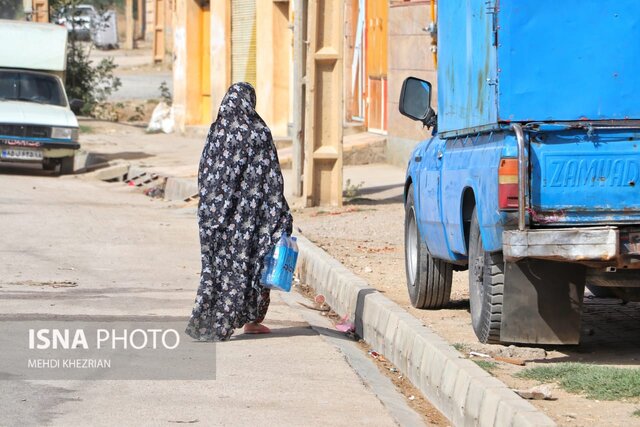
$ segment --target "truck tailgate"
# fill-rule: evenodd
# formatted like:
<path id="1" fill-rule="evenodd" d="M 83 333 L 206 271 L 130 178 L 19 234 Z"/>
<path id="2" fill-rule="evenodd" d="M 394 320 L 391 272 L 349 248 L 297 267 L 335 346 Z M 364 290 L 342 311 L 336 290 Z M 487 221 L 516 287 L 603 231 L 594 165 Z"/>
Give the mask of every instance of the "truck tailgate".
<path id="1" fill-rule="evenodd" d="M 530 156 L 531 172 L 530 187 L 531 219 L 536 224 L 560 225 L 564 223 L 581 224 L 592 224 L 605 223 L 609 224 L 640 223 L 640 160 L 639 153 L 640 133 L 616 130 L 576 130 L 563 132 L 533 133 L 530 140 Z"/>

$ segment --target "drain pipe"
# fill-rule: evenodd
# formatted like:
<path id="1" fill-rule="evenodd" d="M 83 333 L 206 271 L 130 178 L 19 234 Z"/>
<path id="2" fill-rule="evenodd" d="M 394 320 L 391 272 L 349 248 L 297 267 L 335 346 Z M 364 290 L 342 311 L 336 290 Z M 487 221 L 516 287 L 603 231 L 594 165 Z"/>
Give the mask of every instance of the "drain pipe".
<path id="1" fill-rule="evenodd" d="M 525 228 L 525 215 L 526 195 L 527 169 L 527 164 L 528 164 L 525 147 L 526 142 L 521 124 L 517 123 L 513 123 L 510 127 L 514 130 L 517 139 L 518 155 L 518 230 L 522 232 Z"/>

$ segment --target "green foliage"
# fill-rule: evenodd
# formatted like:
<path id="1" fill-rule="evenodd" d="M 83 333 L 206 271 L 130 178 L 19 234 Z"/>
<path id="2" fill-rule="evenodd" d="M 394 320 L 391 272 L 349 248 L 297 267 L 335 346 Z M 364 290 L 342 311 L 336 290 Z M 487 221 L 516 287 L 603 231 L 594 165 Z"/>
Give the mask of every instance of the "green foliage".
<path id="1" fill-rule="evenodd" d="M 640 409 L 637 410 L 632 413 L 633 416 L 640 417 Z"/>
<path id="2" fill-rule="evenodd" d="M 145 113 L 143 105 L 139 104 L 135 106 L 135 114 L 129 117 L 128 121 L 132 122 L 133 121 L 143 121 L 144 119 Z"/>
<path id="3" fill-rule="evenodd" d="M 347 179 L 346 182 L 345 188 L 343 193 L 344 197 L 348 199 L 352 199 L 356 197 L 359 193 L 360 189 L 364 186 L 364 182 L 360 182 L 359 184 L 352 184 L 350 179 Z"/>
<path id="4" fill-rule="evenodd" d="M 493 372 L 498 366 L 496 362 L 489 361 L 483 360 L 473 360 L 476 364 L 486 371 L 490 373 L 494 373 Z"/>
<path id="5" fill-rule="evenodd" d="M 23 2 L 20 0 L 0 0 L 0 19 L 16 19 L 23 14 Z"/>
<path id="6" fill-rule="evenodd" d="M 112 58 L 103 58 L 95 67 L 89 57 L 89 52 L 78 41 L 69 41 L 67 55 L 67 67 L 65 85 L 66 91 L 70 100 L 75 98 L 83 100 L 85 104 L 82 110 L 83 114 L 91 114 L 99 103 L 106 101 L 109 95 L 118 89 L 121 85 L 120 79 L 113 74 L 114 69 L 117 67 Z"/>
<path id="7" fill-rule="evenodd" d="M 538 366 L 521 371 L 517 376 L 542 382 L 548 382 L 553 381 L 558 382 L 560 386 L 568 392 L 584 394 L 588 399 L 607 400 L 616 400 L 640 397 L 640 368 L 631 369 L 575 363 L 561 363 L 547 366 Z"/>
<path id="8" fill-rule="evenodd" d="M 464 352 L 465 350 L 465 345 L 462 343 L 453 343 L 452 345 L 456 350 L 460 352 Z"/>
<path id="9" fill-rule="evenodd" d="M 162 81 L 159 87 L 160 95 L 162 102 L 164 102 L 171 107 L 172 103 L 172 95 L 170 91 L 166 82 L 167 81 Z"/>

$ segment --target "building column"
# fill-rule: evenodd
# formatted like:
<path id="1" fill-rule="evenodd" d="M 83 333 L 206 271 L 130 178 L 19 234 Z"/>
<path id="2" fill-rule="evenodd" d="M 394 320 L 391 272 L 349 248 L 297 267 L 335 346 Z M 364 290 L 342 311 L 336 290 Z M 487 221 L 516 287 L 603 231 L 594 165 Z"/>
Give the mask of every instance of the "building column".
<path id="1" fill-rule="evenodd" d="M 210 68 L 211 72 L 211 99 L 213 115 L 215 120 L 219 106 L 230 85 L 230 81 L 231 59 L 230 55 L 231 15 L 231 7 L 230 0 L 218 0 L 210 2 L 211 20 L 210 51 L 211 64 Z"/>
<path id="2" fill-rule="evenodd" d="M 257 111 L 269 126 L 275 136 L 287 136 L 290 113 L 289 78 L 293 36 L 289 21 L 289 12 L 290 2 L 286 0 L 262 0 L 256 2 L 256 35 L 256 64 L 257 72 L 256 79 Z"/>

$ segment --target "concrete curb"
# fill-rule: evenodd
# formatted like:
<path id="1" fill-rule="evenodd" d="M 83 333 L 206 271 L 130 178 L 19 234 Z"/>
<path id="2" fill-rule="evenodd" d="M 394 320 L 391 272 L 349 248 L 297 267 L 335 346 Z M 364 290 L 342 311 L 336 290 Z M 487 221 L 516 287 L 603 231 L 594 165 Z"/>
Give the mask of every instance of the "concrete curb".
<path id="1" fill-rule="evenodd" d="M 198 194 L 198 184 L 196 178 L 178 178 L 168 177 L 165 186 L 164 199 L 169 201 L 180 200 L 184 200 Z"/>
<path id="2" fill-rule="evenodd" d="M 145 176 L 157 175 L 164 179 L 164 194 L 163 199 L 168 201 L 185 200 L 197 195 L 198 193 L 198 184 L 196 178 L 183 178 L 159 175 L 148 169 L 132 165 L 126 162 L 114 162 L 112 163 L 105 163 L 103 167 L 91 172 L 86 172 L 87 176 L 104 181 L 119 180 L 117 181 L 136 179 L 143 180 Z M 162 181 L 154 181 L 153 184 L 157 184 Z"/>
<path id="3" fill-rule="evenodd" d="M 301 279 L 326 297 L 327 302 L 335 312 L 342 316 L 346 315 L 355 322 L 357 334 L 388 359 L 456 426 L 484 426 L 544 427 L 556 425 L 552 420 L 474 363 L 464 358 L 446 342 L 418 320 L 361 279 L 324 251 L 316 246 L 303 236 L 298 236 L 299 258 L 297 269 Z M 198 193 L 198 186 L 194 179 L 166 177 L 164 200 L 184 200 Z M 109 178 L 125 174 L 131 179 L 151 172 L 145 169 L 125 164 L 104 172 Z"/>
<path id="4" fill-rule="evenodd" d="M 467 359 L 422 323 L 350 271 L 340 263 L 303 236 L 298 237 L 299 252 L 298 272 L 302 281 L 313 287 L 315 291 L 324 295 L 328 304 L 341 316 L 347 315 L 356 324 L 356 332 L 370 345 L 392 362 L 455 426 L 514 426 L 518 427 L 555 426 L 554 422 L 528 402 L 522 399 L 504 384 Z"/>

